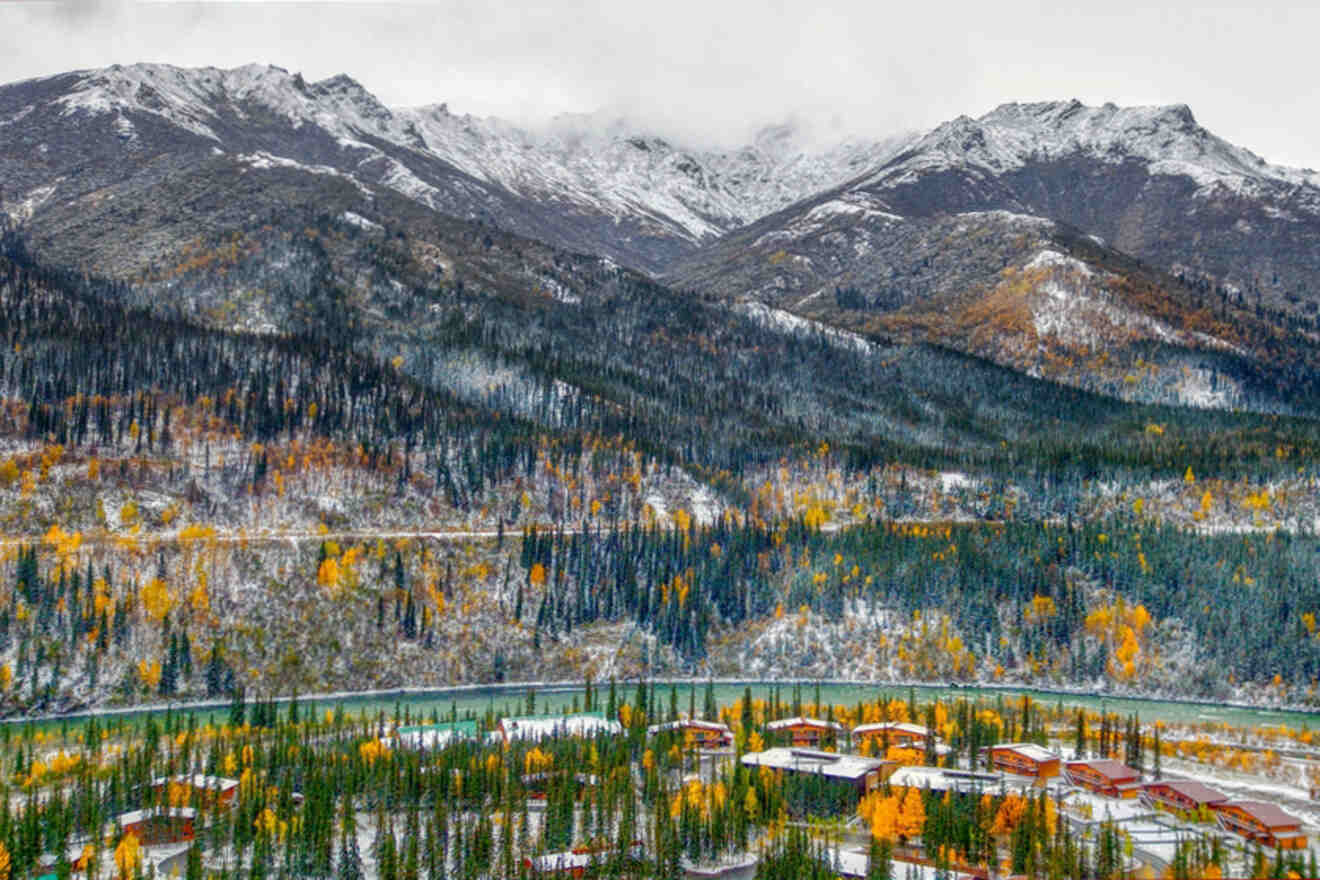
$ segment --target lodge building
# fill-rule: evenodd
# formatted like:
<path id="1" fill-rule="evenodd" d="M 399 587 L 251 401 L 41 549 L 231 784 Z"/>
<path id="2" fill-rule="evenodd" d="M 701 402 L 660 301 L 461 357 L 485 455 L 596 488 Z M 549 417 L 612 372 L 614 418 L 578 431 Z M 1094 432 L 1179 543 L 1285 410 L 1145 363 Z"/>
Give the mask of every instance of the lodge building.
<path id="1" fill-rule="evenodd" d="M 1005 773 L 1030 777 L 1043 781 L 1058 776 L 1061 771 L 1061 758 L 1038 744 L 1028 743 L 1007 743 L 989 747 L 991 765 L 995 770 Z"/>
<path id="2" fill-rule="evenodd" d="M 792 747 L 818 748 L 825 744 L 832 735 L 836 741 L 846 735 L 846 728 L 837 722 L 827 721 L 799 716 L 770 722 L 766 727 L 767 732 L 773 735 L 786 737 Z"/>
<path id="3" fill-rule="evenodd" d="M 732 730 L 724 723 L 693 719 L 681 719 L 649 726 L 647 730 L 648 736 L 653 737 L 663 732 L 680 731 L 683 736 L 685 748 L 708 749 L 712 750 L 732 747 L 734 740 Z"/>
<path id="4" fill-rule="evenodd" d="M 1292 849 L 1304 848 L 1307 844 L 1307 837 L 1301 829 L 1300 819 L 1289 814 L 1275 804 L 1265 802 L 1264 801 L 1225 801 L 1212 805 L 1218 824 L 1224 830 L 1258 843 L 1267 848 Z"/>
<path id="5" fill-rule="evenodd" d="M 1108 759 L 1090 759 L 1069 762 L 1065 765 L 1064 772 L 1065 778 L 1072 784 L 1105 796 L 1124 799 L 1135 798 L 1141 793 L 1141 776 L 1138 771 L 1120 762 Z"/>
<path id="6" fill-rule="evenodd" d="M 1228 800 L 1228 796 L 1216 789 L 1202 783 L 1190 780 L 1158 780 L 1144 785 L 1140 796 L 1143 803 L 1152 808 L 1169 810 L 1180 813 L 1193 813 L 1203 808 L 1209 809 Z"/>

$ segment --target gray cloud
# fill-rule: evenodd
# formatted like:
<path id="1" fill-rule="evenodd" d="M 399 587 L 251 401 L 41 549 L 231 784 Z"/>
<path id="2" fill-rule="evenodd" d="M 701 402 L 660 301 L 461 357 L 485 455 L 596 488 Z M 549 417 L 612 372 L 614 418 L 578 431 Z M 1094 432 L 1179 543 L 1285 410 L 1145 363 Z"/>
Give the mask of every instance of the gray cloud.
<path id="1" fill-rule="evenodd" d="M 498 115 L 524 122 L 605 107 L 677 136 L 731 142 L 754 126 L 793 117 L 863 135 L 926 127 L 962 113 L 977 115 L 1004 101 L 1079 98 L 1090 103 L 1188 103 L 1210 129 L 1279 163 L 1320 166 L 1320 118 L 1315 113 L 1312 36 L 1320 29 L 1320 12 L 1310 4 L 1258 7 L 1214 2 L 1113 3 L 1071 6 L 1028 0 L 892 4 L 823 0 L 811 4 L 744 0 L 672 0 L 644 5 L 600 0 L 543 0 L 510 8 L 460 0 L 406 3 L 246 2 L 208 3 L 0 2 L 0 81 L 140 60 L 225 67 L 260 60 L 303 72 L 309 79 L 347 72 L 391 105 L 447 102 L 454 111 Z"/>

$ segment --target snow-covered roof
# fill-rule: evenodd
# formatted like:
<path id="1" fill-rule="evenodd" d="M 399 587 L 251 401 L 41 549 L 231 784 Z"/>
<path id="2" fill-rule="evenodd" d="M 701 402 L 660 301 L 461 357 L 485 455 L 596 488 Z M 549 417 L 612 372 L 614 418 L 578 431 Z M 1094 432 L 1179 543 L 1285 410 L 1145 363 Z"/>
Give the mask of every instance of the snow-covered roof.
<path id="1" fill-rule="evenodd" d="M 122 827 L 140 822 L 148 819 L 159 818 L 194 819 L 198 813 L 195 809 L 186 807 L 177 807 L 167 809 L 155 808 L 141 809 L 122 814 L 117 817 L 118 824 Z"/>
<path id="2" fill-rule="evenodd" d="M 609 854 L 598 852 L 586 852 L 565 851 L 561 852 L 547 853 L 528 859 L 534 873 L 565 872 L 577 869 L 584 869 L 593 864 L 605 861 Z M 635 857 L 640 857 L 643 853 L 643 847 L 639 840 L 630 845 L 630 853 Z"/>
<path id="3" fill-rule="evenodd" d="M 903 722 L 883 722 L 860 725 L 853 729 L 853 736 L 883 734 L 885 731 L 923 737 L 929 736 L 929 730 L 924 726 Z"/>
<path id="4" fill-rule="evenodd" d="M 846 729 L 841 723 L 800 716 L 774 721 L 767 724 L 766 729 L 770 731 L 779 731 L 802 726 L 824 729 L 831 729 L 842 732 Z"/>
<path id="5" fill-rule="evenodd" d="M 477 727 L 474 721 L 467 720 L 463 721 L 400 727 L 396 732 L 395 737 L 400 746 L 425 749 L 439 749 L 458 741 L 475 739 L 477 735 Z"/>
<path id="6" fill-rule="evenodd" d="M 935 791 L 972 792 L 1001 787 L 1006 783 L 1005 774 L 954 770 L 943 768 L 916 765 L 900 767 L 888 779 L 890 786 L 925 788 Z"/>
<path id="7" fill-rule="evenodd" d="M 534 741 L 554 737 L 585 737 L 603 734 L 616 735 L 622 733 L 622 724 L 604 717 L 603 713 L 582 713 L 573 715 L 561 715 L 506 717 L 499 722 L 499 734 L 508 739 Z"/>
<path id="8" fill-rule="evenodd" d="M 197 789 L 223 791 L 239 787 L 239 780 L 231 778 L 218 776 L 210 776 L 202 774 L 193 774 L 191 775 L 178 775 L 170 777 L 162 776 L 155 777 L 151 782 L 152 788 L 169 784 L 185 784 Z"/>
<path id="9" fill-rule="evenodd" d="M 726 724 L 698 719 L 678 719 L 673 721 L 648 726 L 647 731 L 648 735 L 654 735 L 660 732 L 665 731 L 684 729 L 697 729 L 708 730 L 730 735 L 733 733 Z"/>
<path id="10" fill-rule="evenodd" d="M 746 753 L 741 760 L 743 765 L 751 767 L 760 766 L 800 773 L 816 773 L 827 777 L 854 781 L 864 778 L 867 774 L 884 766 L 889 763 L 881 759 L 849 754 L 840 754 L 807 749 L 787 748 L 773 748 L 762 752 Z"/>
<path id="11" fill-rule="evenodd" d="M 1060 756 L 1035 743 L 1008 743 L 1006 744 L 996 744 L 991 748 L 995 751 L 1010 751 L 1037 762 L 1057 760 Z"/>

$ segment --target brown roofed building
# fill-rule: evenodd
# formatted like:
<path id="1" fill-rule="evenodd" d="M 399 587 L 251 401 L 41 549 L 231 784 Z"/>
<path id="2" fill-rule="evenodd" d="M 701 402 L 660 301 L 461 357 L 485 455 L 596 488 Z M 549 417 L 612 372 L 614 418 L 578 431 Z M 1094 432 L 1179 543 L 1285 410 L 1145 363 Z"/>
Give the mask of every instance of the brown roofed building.
<path id="1" fill-rule="evenodd" d="M 1142 788 L 1141 799 L 1147 806 L 1183 813 L 1190 813 L 1209 808 L 1228 800 L 1228 796 L 1218 790 L 1199 782 L 1188 780 L 1160 780 L 1145 784 Z"/>
<path id="2" fill-rule="evenodd" d="M 795 717 L 771 722 L 765 726 L 768 733 L 787 736 L 790 745 L 796 747 L 818 748 L 832 736 L 836 739 L 846 733 L 846 729 L 839 723 L 804 717 Z"/>
<path id="3" fill-rule="evenodd" d="M 701 749 L 718 749 L 732 747 L 734 739 L 732 730 L 724 723 L 693 719 L 680 719 L 674 721 L 648 726 L 647 735 L 653 737 L 661 733 L 677 731 L 682 733 L 685 747 Z"/>
<path id="4" fill-rule="evenodd" d="M 886 743 L 891 747 L 923 749 L 930 734 L 926 727 L 903 722 L 885 722 L 860 725 L 853 729 L 852 734 L 854 746 L 858 746 L 864 739 L 871 739 L 874 747 L 878 747 Z"/>
<path id="5" fill-rule="evenodd" d="M 1221 828 L 1270 848 L 1293 849 L 1305 848 L 1307 842 L 1306 834 L 1301 830 L 1301 821 L 1274 804 L 1260 801 L 1224 801 L 1211 806 Z"/>
<path id="6" fill-rule="evenodd" d="M 1065 776 L 1071 784 L 1109 797 L 1126 798 L 1136 798 L 1141 792 L 1141 777 L 1138 771 L 1120 762 L 1108 759 L 1093 759 L 1067 762 L 1064 769 Z"/>
<path id="7" fill-rule="evenodd" d="M 1028 743 L 994 744 L 990 749 L 992 767 L 1001 772 L 1045 780 L 1059 775 L 1061 771 L 1061 758 L 1038 744 Z"/>

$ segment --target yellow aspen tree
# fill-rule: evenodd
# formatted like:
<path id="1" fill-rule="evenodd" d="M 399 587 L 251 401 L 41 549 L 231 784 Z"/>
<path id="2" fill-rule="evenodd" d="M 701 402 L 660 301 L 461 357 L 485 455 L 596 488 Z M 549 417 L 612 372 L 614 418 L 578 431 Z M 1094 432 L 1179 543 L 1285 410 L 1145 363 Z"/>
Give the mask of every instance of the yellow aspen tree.
<path id="1" fill-rule="evenodd" d="M 909 787 L 903 798 L 898 821 L 898 829 L 900 837 L 905 840 L 920 836 L 924 828 L 926 817 L 923 798 L 920 791 L 914 787 Z"/>

